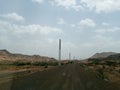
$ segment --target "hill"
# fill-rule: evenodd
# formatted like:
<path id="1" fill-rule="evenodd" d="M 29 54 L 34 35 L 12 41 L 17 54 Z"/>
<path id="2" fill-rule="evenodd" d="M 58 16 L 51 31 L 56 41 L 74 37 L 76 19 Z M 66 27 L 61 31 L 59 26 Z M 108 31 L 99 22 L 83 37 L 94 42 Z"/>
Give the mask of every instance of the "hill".
<path id="1" fill-rule="evenodd" d="M 113 55 L 111 55 L 105 58 L 107 60 L 120 60 L 120 53 Z"/>
<path id="2" fill-rule="evenodd" d="M 98 53 L 94 54 L 91 58 L 90 56 L 91 59 L 104 58 L 109 57 L 107 56 L 118 54 L 114 52 L 101 52 L 103 53 Z"/>
<path id="3" fill-rule="evenodd" d="M 0 62 L 8 61 L 9 62 L 17 61 L 22 62 L 38 62 L 47 61 L 45 62 L 52 61 L 56 61 L 56 59 L 44 56 L 36 55 L 30 55 L 16 54 L 10 53 L 10 52 L 4 49 L 5 50 L 0 50 Z"/>
<path id="4" fill-rule="evenodd" d="M 102 52 L 101 56 L 103 55 L 104 57 L 100 57 L 92 58 L 88 58 L 88 61 L 91 62 L 99 62 L 104 63 L 108 61 L 109 62 L 110 61 L 111 62 L 115 62 L 119 64 L 120 62 L 120 53 L 113 53 L 113 55 L 110 55 L 110 53 L 108 54 L 106 54 L 106 57 Z M 112 53 L 111 52 L 111 54 L 112 54 Z M 96 55 L 96 54 L 95 53 L 95 55 Z"/>

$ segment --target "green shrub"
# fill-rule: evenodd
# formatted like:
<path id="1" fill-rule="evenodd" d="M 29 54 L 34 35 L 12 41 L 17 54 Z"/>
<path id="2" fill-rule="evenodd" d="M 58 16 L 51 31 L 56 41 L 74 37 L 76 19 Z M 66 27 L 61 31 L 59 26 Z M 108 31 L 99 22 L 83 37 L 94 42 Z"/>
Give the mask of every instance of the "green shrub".
<path id="1" fill-rule="evenodd" d="M 45 64 L 44 68 L 48 68 L 48 66 L 49 65 Z"/>
<path id="2" fill-rule="evenodd" d="M 57 66 L 58 64 L 58 62 L 34 62 L 36 63 L 32 63 L 32 65 L 39 66 L 45 66 L 46 69 L 48 66 Z"/>
<path id="3" fill-rule="evenodd" d="M 51 66 L 57 66 L 58 64 L 58 62 L 32 62 L 34 63 L 28 62 L 20 62 L 16 61 L 12 63 L 12 65 L 19 66 L 29 65 L 38 66 L 46 66 L 44 67 Z"/>
<path id="4" fill-rule="evenodd" d="M 33 63 L 32 64 L 32 65 L 39 66 L 43 66 L 48 65 L 47 62 L 35 62 Z"/>
<path id="5" fill-rule="evenodd" d="M 98 75 L 98 77 L 107 81 L 108 81 L 108 77 L 105 75 L 104 70 L 105 69 L 97 69 Z"/>
<path id="6" fill-rule="evenodd" d="M 20 62 L 16 61 L 11 64 L 13 65 L 18 66 L 31 65 L 31 63 L 29 62 Z"/>
<path id="7" fill-rule="evenodd" d="M 118 64 L 117 63 L 112 61 L 106 61 L 106 64 L 110 66 L 114 66 Z"/>
<path id="8" fill-rule="evenodd" d="M 57 66 L 58 64 L 58 62 L 48 62 L 48 65 L 51 66 Z"/>

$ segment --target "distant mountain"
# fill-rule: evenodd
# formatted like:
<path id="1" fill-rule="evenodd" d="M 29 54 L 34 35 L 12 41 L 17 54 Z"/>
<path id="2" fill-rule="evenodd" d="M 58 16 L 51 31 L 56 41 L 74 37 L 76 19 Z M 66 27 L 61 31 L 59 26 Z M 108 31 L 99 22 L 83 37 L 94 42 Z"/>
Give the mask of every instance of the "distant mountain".
<path id="1" fill-rule="evenodd" d="M 13 61 L 26 62 L 35 62 L 38 61 L 36 62 L 49 61 L 56 61 L 56 59 L 44 56 L 34 55 L 30 55 L 16 54 L 10 53 L 10 52 L 4 49 L 5 50 L 0 50 L 0 61 L 8 61 L 12 62 Z"/>
<path id="2" fill-rule="evenodd" d="M 3 49 L 4 50 L 0 50 L 0 56 L 5 55 L 9 55 L 10 54 L 7 50 Z"/>
<path id="3" fill-rule="evenodd" d="M 94 62 L 105 63 L 106 61 L 110 61 L 115 62 L 119 64 L 120 62 L 120 53 L 106 52 L 102 53 L 99 53 L 98 55 L 98 53 L 94 55 L 90 58 L 88 58 L 88 62 Z"/>
<path id="4" fill-rule="evenodd" d="M 120 60 L 120 53 L 112 55 L 111 55 L 105 58 L 105 60 Z"/>
<path id="5" fill-rule="evenodd" d="M 103 53 L 98 53 L 94 54 L 91 58 L 90 56 L 91 59 L 104 58 L 109 57 L 107 56 L 118 54 L 114 52 L 101 52 Z"/>

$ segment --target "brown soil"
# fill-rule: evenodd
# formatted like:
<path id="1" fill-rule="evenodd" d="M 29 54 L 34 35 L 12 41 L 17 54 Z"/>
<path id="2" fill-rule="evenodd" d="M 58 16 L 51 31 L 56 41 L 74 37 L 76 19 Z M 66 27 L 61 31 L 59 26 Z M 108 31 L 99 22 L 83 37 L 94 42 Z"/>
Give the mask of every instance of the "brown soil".
<path id="1" fill-rule="evenodd" d="M 88 70 L 86 70 L 83 68 L 78 64 L 68 64 L 70 65 L 66 65 L 58 67 L 55 68 L 42 71 L 38 71 L 38 72 L 27 75 L 23 77 L 15 78 L 10 82 L 6 82 L 6 83 L 0 85 L 0 90 L 120 90 L 120 86 L 115 85 L 105 81 L 95 76 L 97 75 L 93 72 Z"/>

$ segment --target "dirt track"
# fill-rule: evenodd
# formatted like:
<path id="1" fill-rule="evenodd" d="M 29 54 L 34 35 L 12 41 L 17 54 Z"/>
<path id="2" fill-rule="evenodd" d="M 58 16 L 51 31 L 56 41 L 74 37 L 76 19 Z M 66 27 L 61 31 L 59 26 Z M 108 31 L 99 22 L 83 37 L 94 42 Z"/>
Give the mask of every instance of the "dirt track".
<path id="1" fill-rule="evenodd" d="M 37 72 L 23 77 L 21 77 L 17 79 L 13 79 L 10 85 L 8 83 L 6 83 L 2 86 L 0 90 L 2 89 L 5 90 L 5 87 L 7 87 L 7 84 L 10 86 L 9 90 L 120 90 L 120 86 L 116 87 L 116 86 L 109 83 L 101 79 L 96 77 L 96 74 L 91 71 L 87 70 L 86 70 L 83 68 L 78 64 L 71 64 L 63 66 L 62 66 L 51 69 L 44 71 Z"/>

